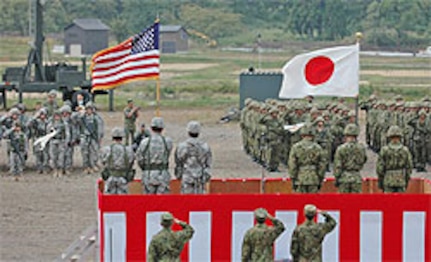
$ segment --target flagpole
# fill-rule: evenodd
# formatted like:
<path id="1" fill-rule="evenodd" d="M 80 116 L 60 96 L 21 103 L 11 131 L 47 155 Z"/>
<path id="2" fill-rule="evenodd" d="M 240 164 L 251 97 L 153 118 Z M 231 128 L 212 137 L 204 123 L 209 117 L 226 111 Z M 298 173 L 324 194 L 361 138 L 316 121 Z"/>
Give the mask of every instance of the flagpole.
<path id="1" fill-rule="evenodd" d="M 158 78 L 156 82 L 156 116 L 160 117 L 160 78 Z"/>
<path id="2" fill-rule="evenodd" d="M 355 107 L 356 121 L 356 125 L 360 126 L 359 125 L 359 75 L 360 67 L 359 65 L 358 76 L 358 93 L 355 100 Z M 361 40 L 363 36 L 361 32 L 356 32 L 355 36 L 356 38 L 356 43 L 358 46 L 358 53 L 360 50 L 360 40 Z M 359 54 L 358 55 L 359 57 Z"/>

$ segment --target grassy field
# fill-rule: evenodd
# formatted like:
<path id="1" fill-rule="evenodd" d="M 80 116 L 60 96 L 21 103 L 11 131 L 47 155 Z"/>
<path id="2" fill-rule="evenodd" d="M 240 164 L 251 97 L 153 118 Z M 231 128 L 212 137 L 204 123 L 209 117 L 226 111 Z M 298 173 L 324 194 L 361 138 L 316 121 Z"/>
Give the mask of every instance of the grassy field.
<path id="1" fill-rule="evenodd" d="M 161 106 L 166 107 L 198 107 L 202 106 L 219 107 L 225 107 L 236 106 L 238 102 L 239 74 L 251 66 L 258 67 L 258 54 L 250 52 L 228 51 L 222 51 L 222 49 L 211 49 L 194 45 L 190 52 L 181 54 L 162 54 L 161 59 L 161 83 L 162 97 Z M 402 57 L 361 56 L 361 84 L 360 93 L 361 97 L 366 97 L 375 92 L 378 96 L 389 99 L 395 94 L 402 94 L 408 99 L 419 99 L 425 95 L 431 95 L 431 58 Z M 1 37 L 0 42 L 0 73 L 8 66 L 24 66 L 29 47 L 27 38 L 11 37 Z M 128 84 L 115 91 L 116 97 L 116 106 L 122 107 L 125 97 L 134 97 L 140 100 L 145 105 L 152 106 L 154 103 L 156 82 L 151 81 Z M 284 50 L 276 52 L 262 52 L 261 57 L 261 71 L 278 72 L 286 62 L 296 54 L 302 52 L 304 47 L 310 46 L 310 43 L 295 43 Z M 79 59 L 45 53 L 45 61 L 66 61 L 79 64 Z M 99 97 L 97 102 L 104 105 L 107 101 L 108 97 Z M 45 49 L 53 46 L 55 40 L 49 39 Z M 317 48 L 314 43 L 313 48 Z"/>

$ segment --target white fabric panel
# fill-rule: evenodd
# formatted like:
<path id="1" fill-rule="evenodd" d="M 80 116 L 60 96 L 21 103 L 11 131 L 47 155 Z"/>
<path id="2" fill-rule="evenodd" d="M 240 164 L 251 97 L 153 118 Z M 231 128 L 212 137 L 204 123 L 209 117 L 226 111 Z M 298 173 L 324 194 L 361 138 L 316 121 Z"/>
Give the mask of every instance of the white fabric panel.
<path id="1" fill-rule="evenodd" d="M 152 237 L 159 232 L 162 228 L 160 224 L 161 219 L 161 215 L 167 212 L 147 212 L 146 215 L 146 253 L 148 253 L 148 250 Z"/>
<path id="2" fill-rule="evenodd" d="M 244 236 L 247 230 L 254 226 L 254 212 L 235 211 L 231 214 L 233 215 L 232 222 L 232 240 L 231 261 L 241 261 L 241 249 Z"/>
<path id="3" fill-rule="evenodd" d="M 290 249 L 291 239 L 293 232 L 297 224 L 297 211 L 276 211 L 275 216 L 282 221 L 285 226 L 285 230 L 277 239 L 275 243 L 275 260 L 285 260 L 291 257 L 290 253 Z"/>
<path id="4" fill-rule="evenodd" d="M 109 262 L 119 262 L 126 261 L 126 214 L 123 212 L 106 212 L 103 214 L 104 218 L 104 261 Z"/>
<path id="5" fill-rule="evenodd" d="M 425 221 L 426 216 L 425 212 L 404 212 L 403 215 L 403 261 L 408 262 L 412 261 L 416 262 L 420 262 L 425 261 Z"/>
<path id="6" fill-rule="evenodd" d="M 195 230 L 193 237 L 190 241 L 189 250 L 189 262 L 200 262 L 211 261 L 211 230 L 212 214 L 209 210 L 208 212 L 190 212 L 190 224 Z"/>
<path id="7" fill-rule="evenodd" d="M 371 261 L 376 262 L 382 261 L 382 212 L 372 211 L 361 211 L 360 214 L 360 262 L 367 262 Z"/>
<path id="8" fill-rule="evenodd" d="M 338 211 L 327 211 L 329 215 L 330 215 L 336 220 L 337 224 L 333 231 L 326 235 L 326 236 L 323 242 L 322 249 L 322 257 L 323 261 L 339 262 L 339 238 L 340 212 Z M 321 215 L 319 213 L 318 218 L 318 222 L 324 222 L 325 218 Z"/>

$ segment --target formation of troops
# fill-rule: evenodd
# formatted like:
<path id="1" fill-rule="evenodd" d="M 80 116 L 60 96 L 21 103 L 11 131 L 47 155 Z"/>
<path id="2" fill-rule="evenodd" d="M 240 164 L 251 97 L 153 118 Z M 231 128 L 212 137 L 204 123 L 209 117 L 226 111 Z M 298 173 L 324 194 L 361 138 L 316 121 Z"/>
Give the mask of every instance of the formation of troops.
<path id="1" fill-rule="evenodd" d="M 245 99 L 245 105 L 241 112 L 240 124 L 244 151 L 251 156 L 254 161 L 260 164 L 270 172 L 279 171 L 280 164 L 286 166 L 293 183 L 293 189 L 297 192 L 314 193 L 320 190 L 326 172 L 333 171 L 335 183 L 340 193 L 361 192 L 361 177 L 360 172 L 367 160 L 366 146 L 358 142 L 359 129 L 355 112 L 349 109 L 344 103 L 344 99 L 328 104 L 315 104 L 311 96 L 303 100 L 294 100 L 282 101 L 268 98 L 265 102 L 260 102 L 250 99 Z M 366 111 L 366 138 L 367 146 L 378 154 L 378 159 L 376 167 L 380 188 L 386 192 L 403 192 L 407 187 L 413 168 L 420 172 L 426 172 L 426 164 L 431 162 L 431 116 L 430 111 L 431 101 L 427 96 L 419 102 L 404 102 L 401 96 L 396 96 L 393 101 L 380 101 L 373 95 L 367 100 L 360 103 L 360 108 Z"/>

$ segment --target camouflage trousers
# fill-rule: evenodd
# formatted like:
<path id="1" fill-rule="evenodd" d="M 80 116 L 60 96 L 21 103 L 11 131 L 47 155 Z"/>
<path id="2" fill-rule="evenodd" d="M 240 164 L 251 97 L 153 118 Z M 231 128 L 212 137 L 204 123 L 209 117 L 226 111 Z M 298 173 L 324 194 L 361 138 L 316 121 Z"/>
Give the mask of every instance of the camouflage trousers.
<path id="1" fill-rule="evenodd" d="M 422 140 L 416 139 L 418 140 L 414 140 L 414 152 L 412 152 L 415 157 L 414 156 L 414 161 L 415 161 L 414 165 L 418 171 L 425 170 L 427 161 L 427 149 L 426 140 L 424 137 Z"/>
<path id="2" fill-rule="evenodd" d="M 184 194 L 204 194 L 205 192 L 205 184 L 196 181 L 195 183 L 188 183 L 182 182 L 181 185 L 181 193 Z"/>
<path id="3" fill-rule="evenodd" d="M 130 128 L 126 127 L 124 128 L 125 136 L 125 145 L 128 146 L 128 145 L 133 143 L 134 136 L 135 132 L 135 129 Z M 130 142 L 129 144 L 129 140 L 130 138 Z"/>
<path id="4" fill-rule="evenodd" d="M 51 168 L 56 169 L 64 169 L 64 160 L 65 144 L 64 140 L 52 139 L 49 144 L 49 148 L 50 164 Z"/>
<path id="5" fill-rule="evenodd" d="M 384 186 L 383 190 L 385 194 L 386 193 L 402 193 L 406 191 L 406 188 L 404 187 L 388 186 Z"/>
<path id="6" fill-rule="evenodd" d="M 65 163 L 64 165 L 67 170 L 71 168 L 73 164 L 73 158 L 74 150 L 74 146 L 66 146 L 65 151 L 65 155 L 64 160 L 65 158 Z"/>
<path id="7" fill-rule="evenodd" d="M 84 168 L 93 168 L 96 166 L 98 158 L 98 154 L 99 146 L 97 141 L 89 137 L 81 137 L 81 150 L 83 165 Z"/>
<path id="8" fill-rule="evenodd" d="M 9 172 L 14 175 L 21 175 L 23 172 L 25 163 L 21 160 L 21 157 L 24 161 L 24 156 L 25 152 L 20 152 L 18 153 L 11 151 L 9 155 Z"/>
<path id="9" fill-rule="evenodd" d="M 38 147 L 33 147 L 33 153 L 35 157 L 35 164 L 38 171 L 43 171 L 49 168 L 49 154 L 48 150 L 49 148 L 49 144 L 48 147 L 45 147 L 44 150 L 40 150 L 40 148 Z"/>
<path id="10" fill-rule="evenodd" d="M 319 186 L 315 185 L 298 185 L 295 191 L 295 192 L 300 193 L 318 193 L 319 191 Z"/>
<path id="11" fill-rule="evenodd" d="M 338 192 L 341 193 L 361 193 L 362 191 L 362 184 L 360 183 L 340 183 L 338 187 Z"/>
<path id="12" fill-rule="evenodd" d="M 143 189 L 143 193 L 148 194 L 166 194 L 170 193 L 170 175 L 168 171 L 169 170 L 144 170 L 142 177 Z"/>
<path id="13" fill-rule="evenodd" d="M 111 176 L 106 181 L 104 187 L 104 193 L 107 194 L 128 194 L 128 184 L 127 180 L 123 177 L 119 177 Z"/>

